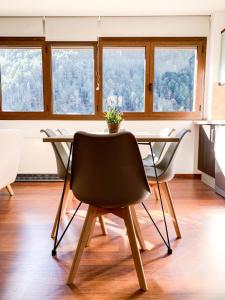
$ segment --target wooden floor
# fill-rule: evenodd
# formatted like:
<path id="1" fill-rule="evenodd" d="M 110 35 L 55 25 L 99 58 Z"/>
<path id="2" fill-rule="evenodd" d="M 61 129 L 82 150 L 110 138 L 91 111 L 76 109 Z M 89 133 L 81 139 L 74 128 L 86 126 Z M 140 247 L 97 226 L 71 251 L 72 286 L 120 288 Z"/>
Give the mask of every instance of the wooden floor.
<path id="1" fill-rule="evenodd" d="M 85 250 L 74 286 L 68 288 L 66 281 L 72 260 L 86 212 L 86 207 L 82 206 L 70 229 L 58 250 L 57 259 L 50 256 L 53 243 L 50 236 L 53 219 L 62 188 L 62 183 L 18 183 L 13 185 L 15 195 L 9 199 L 6 190 L 0 190 L 0 300 L 11 300 L 86 299 L 96 300 L 107 299 L 131 299 L 196 300 L 220 300 L 225 299 L 225 200 L 217 195 L 199 180 L 183 179 L 175 179 L 170 186 L 183 236 L 182 240 L 176 240 L 174 231 L 169 219 L 169 232 L 173 251 L 173 255 L 167 256 L 167 251 L 142 207 L 138 205 L 137 210 L 144 237 L 150 250 L 141 253 L 145 272 L 149 288 L 149 292 L 140 292 L 128 242 L 122 221 L 111 215 L 106 221 L 109 236 L 101 236 L 100 226 L 97 224 L 90 246 Z M 153 196 L 151 200 L 146 202 L 159 226 L 163 229 L 162 214 Z M 69 217 L 64 217 L 65 223 Z"/>

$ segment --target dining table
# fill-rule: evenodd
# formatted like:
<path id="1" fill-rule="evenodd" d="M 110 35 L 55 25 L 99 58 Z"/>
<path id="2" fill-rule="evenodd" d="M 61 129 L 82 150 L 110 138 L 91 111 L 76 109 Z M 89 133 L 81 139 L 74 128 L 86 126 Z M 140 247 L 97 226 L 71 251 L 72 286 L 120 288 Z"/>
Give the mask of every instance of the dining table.
<path id="1" fill-rule="evenodd" d="M 172 254 L 172 251 L 169 237 L 167 224 L 164 207 L 161 194 L 158 178 L 156 166 L 154 159 L 154 155 L 152 147 L 152 143 L 162 142 L 169 143 L 175 142 L 173 143 L 180 142 L 178 137 L 156 134 L 146 131 L 130 131 L 135 137 L 138 144 L 143 145 L 149 145 L 150 153 L 152 157 L 153 165 L 155 171 L 155 175 L 157 184 L 158 193 L 164 221 L 166 234 L 166 238 L 165 239 L 154 220 L 144 204 L 143 205 L 148 215 L 156 229 L 161 237 L 167 248 L 168 254 Z M 49 143 L 71 143 L 69 156 L 64 184 L 60 202 L 59 211 L 59 215 L 57 224 L 56 235 L 54 242 L 54 247 L 52 250 L 52 255 L 55 256 L 56 254 L 56 250 L 60 243 L 75 215 L 80 205 L 78 206 L 73 215 L 62 234 L 58 240 L 59 225 L 62 211 L 63 200 L 65 191 L 65 186 L 68 174 L 72 151 L 73 145 L 74 136 L 75 132 L 72 134 L 67 134 L 59 135 L 52 137 L 44 137 L 42 142 Z M 105 135 L 110 134 L 107 132 L 90 132 L 88 133 Z"/>

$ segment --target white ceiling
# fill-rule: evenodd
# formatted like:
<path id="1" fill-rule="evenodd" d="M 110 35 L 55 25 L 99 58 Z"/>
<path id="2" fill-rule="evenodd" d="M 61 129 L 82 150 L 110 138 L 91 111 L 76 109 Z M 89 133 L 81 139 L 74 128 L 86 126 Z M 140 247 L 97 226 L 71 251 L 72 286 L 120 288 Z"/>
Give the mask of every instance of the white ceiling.
<path id="1" fill-rule="evenodd" d="M 100 16 L 131 16 L 144 15 L 144 16 L 155 15 L 208 15 L 214 12 L 221 11 L 225 11 L 225 0 L 134 0 L 58 0 L 0 0 L 0 16 Z"/>

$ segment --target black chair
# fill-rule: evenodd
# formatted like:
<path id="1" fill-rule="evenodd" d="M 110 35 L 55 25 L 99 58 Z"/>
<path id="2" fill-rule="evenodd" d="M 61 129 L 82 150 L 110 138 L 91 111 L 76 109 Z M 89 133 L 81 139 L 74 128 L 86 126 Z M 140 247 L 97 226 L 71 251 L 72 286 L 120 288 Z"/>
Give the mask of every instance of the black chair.
<path id="1" fill-rule="evenodd" d="M 138 146 L 135 138 L 131 133 L 126 132 L 110 135 L 95 135 L 82 132 L 77 132 L 74 136 L 74 143 L 72 159 L 70 187 L 76 198 L 89 205 L 88 211 L 68 278 L 68 284 L 72 283 L 77 272 L 82 254 L 90 235 L 97 216 L 112 213 L 123 219 L 124 219 L 131 248 L 138 278 L 141 289 L 147 290 L 147 286 L 139 251 L 137 245 L 135 231 L 139 240 L 141 234 L 139 226 L 135 219 L 135 214 L 134 205 L 145 200 L 150 195 L 150 191 Z"/>

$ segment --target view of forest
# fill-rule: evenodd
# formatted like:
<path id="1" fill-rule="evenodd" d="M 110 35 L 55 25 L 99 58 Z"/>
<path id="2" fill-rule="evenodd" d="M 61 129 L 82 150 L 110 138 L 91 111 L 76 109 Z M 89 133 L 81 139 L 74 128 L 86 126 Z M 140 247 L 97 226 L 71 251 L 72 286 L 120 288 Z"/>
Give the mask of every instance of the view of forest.
<path id="1" fill-rule="evenodd" d="M 166 112 L 173 111 L 193 111 L 194 100 L 195 92 L 195 74 L 197 49 L 193 49 L 167 48 L 155 48 L 154 69 L 154 111 L 158 112 L 162 111 Z"/>
<path id="2" fill-rule="evenodd" d="M 93 49 L 86 49 L 53 49 L 52 53 L 53 73 L 53 87 L 54 109 L 54 113 L 59 114 L 94 114 L 94 56 Z"/>
<path id="3" fill-rule="evenodd" d="M 53 105 L 54 113 L 59 114 L 94 114 L 94 56 L 93 49 L 89 48 L 83 49 L 53 49 L 52 52 Z M 0 64 L 2 111 L 43 111 L 43 93 L 41 49 L 11 49 L 0 49 Z M 103 53 L 103 109 L 106 110 L 109 105 L 116 105 L 121 111 L 130 112 L 144 112 L 145 68 L 145 48 L 137 48 L 104 48 Z M 154 75 L 154 111 L 192 111 L 195 97 L 195 81 L 196 59 L 197 51 L 193 48 L 188 49 L 176 48 L 155 48 Z"/>
<path id="4" fill-rule="evenodd" d="M 23 112 L 32 111 L 43 111 L 43 94 L 42 71 L 42 54 L 41 49 L 11 49 L 0 49 L 0 74 L 1 86 L 2 110 L 5 111 L 19 111 Z"/>
<path id="5" fill-rule="evenodd" d="M 144 112 L 144 99 L 145 77 L 145 48 L 105 48 L 103 51 L 103 97 L 104 111 L 106 111 L 109 105 L 117 106 L 121 111 L 128 112 Z"/>

